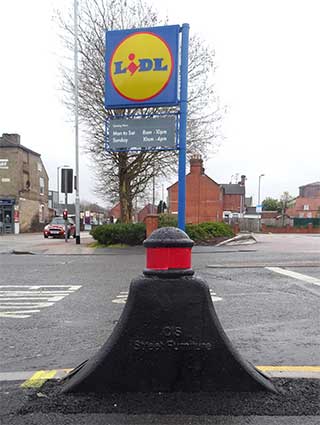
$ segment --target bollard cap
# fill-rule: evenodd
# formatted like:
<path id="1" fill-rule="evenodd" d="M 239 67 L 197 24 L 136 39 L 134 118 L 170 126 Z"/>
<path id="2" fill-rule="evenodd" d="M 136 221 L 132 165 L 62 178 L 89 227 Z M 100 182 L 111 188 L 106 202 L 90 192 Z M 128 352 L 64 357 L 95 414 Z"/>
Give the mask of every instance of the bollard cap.
<path id="1" fill-rule="evenodd" d="M 159 247 L 184 247 L 193 248 L 194 243 L 185 232 L 178 228 L 172 227 L 164 227 L 153 231 L 151 235 L 143 242 L 144 248 Z"/>
<path id="2" fill-rule="evenodd" d="M 169 277 L 176 278 L 188 275 L 193 275 L 194 273 L 191 267 L 191 250 L 194 243 L 184 231 L 174 227 L 165 227 L 155 230 L 143 243 L 146 248 L 146 269 L 142 272 L 146 275 L 151 276 Z"/>

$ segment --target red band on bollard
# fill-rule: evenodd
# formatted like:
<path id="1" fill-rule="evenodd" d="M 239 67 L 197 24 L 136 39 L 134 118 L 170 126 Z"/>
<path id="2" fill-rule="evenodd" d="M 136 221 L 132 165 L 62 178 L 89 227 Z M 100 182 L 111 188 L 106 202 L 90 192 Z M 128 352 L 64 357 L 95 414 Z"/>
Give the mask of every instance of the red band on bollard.
<path id="1" fill-rule="evenodd" d="M 191 268 L 191 248 L 180 248 L 162 247 L 160 248 L 147 248 L 146 257 L 146 265 L 147 269 L 159 270 L 180 269 L 187 269 Z"/>

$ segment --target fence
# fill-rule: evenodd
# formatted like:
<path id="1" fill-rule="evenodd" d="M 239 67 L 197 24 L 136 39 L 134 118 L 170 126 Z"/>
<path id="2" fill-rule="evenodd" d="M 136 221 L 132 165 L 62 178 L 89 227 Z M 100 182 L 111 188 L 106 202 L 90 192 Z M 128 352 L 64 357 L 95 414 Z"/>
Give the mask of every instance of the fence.
<path id="1" fill-rule="evenodd" d="M 295 227 L 291 226 L 279 227 L 267 226 L 266 224 L 262 224 L 261 228 L 261 232 L 264 233 L 286 233 L 299 234 L 316 233 L 320 233 L 320 227 L 313 227 L 312 223 L 308 223 L 307 227 Z"/>
<path id="2" fill-rule="evenodd" d="M 233 228 L 238 229 L 242 232 L 259 233 L 259 232 L 266 233 L 320 233 L 320 219 L 304 219 L 304 221 L 300 221 L 303 219 L 291 219 L 286 217 L 283 222 L 282 218 L 278 219 L 273 218 L 271 219 L 247 218 L 242 218 L 234 220 L 230 220 L 229 223 Z M 307 220 L 313 220 L 310 222 Z"/>
<path id="3" fill-rule="evenodd" d="M 313 227 L 320 227 L 320 218 L 294 218 L 293 221 L 293 226 L 296 227 L 306 227 L 310 224 L 312 224 Z"/>

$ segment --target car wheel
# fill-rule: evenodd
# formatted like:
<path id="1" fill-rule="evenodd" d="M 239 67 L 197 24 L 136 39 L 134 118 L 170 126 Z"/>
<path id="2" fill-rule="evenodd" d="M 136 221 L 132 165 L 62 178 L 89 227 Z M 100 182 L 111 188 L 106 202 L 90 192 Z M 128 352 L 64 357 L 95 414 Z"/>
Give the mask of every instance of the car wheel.
<path id="1" fill-rule="evenodd" d="M 48 238 L 48 235 L 44 235 L 44 238 Z"/>

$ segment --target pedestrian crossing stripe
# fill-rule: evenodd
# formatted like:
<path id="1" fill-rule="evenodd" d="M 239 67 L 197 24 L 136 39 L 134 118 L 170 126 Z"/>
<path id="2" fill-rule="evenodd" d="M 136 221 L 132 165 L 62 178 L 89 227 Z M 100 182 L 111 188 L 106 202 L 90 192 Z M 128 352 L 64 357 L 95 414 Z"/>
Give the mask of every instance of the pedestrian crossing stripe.
<path id="1" fill-rule="evenodd" d="M 0 318 L 9 318 L 22 319 L 31 317 L 32 314 L 39 313 L 41 309 L 53 306 L 55 302 L 60 301 L 69 295 L 81 288 L 81 285 L 0 285 Z"/>
<path id="2" fill-rule="evenodd" d="M 112 303 L 119 304 L 125 304 L 127 300 L 128 296 L 128 291 L 123 291 L 125 292 L 120 292 L 120 294 L 116 296 L 117 297 L 112 300 Z M 212 301 L 215 302 L 221 301 L 224 299 L 215 295 L 217 294 L 211 289 L 210 288 L 210 293 Z"/>

